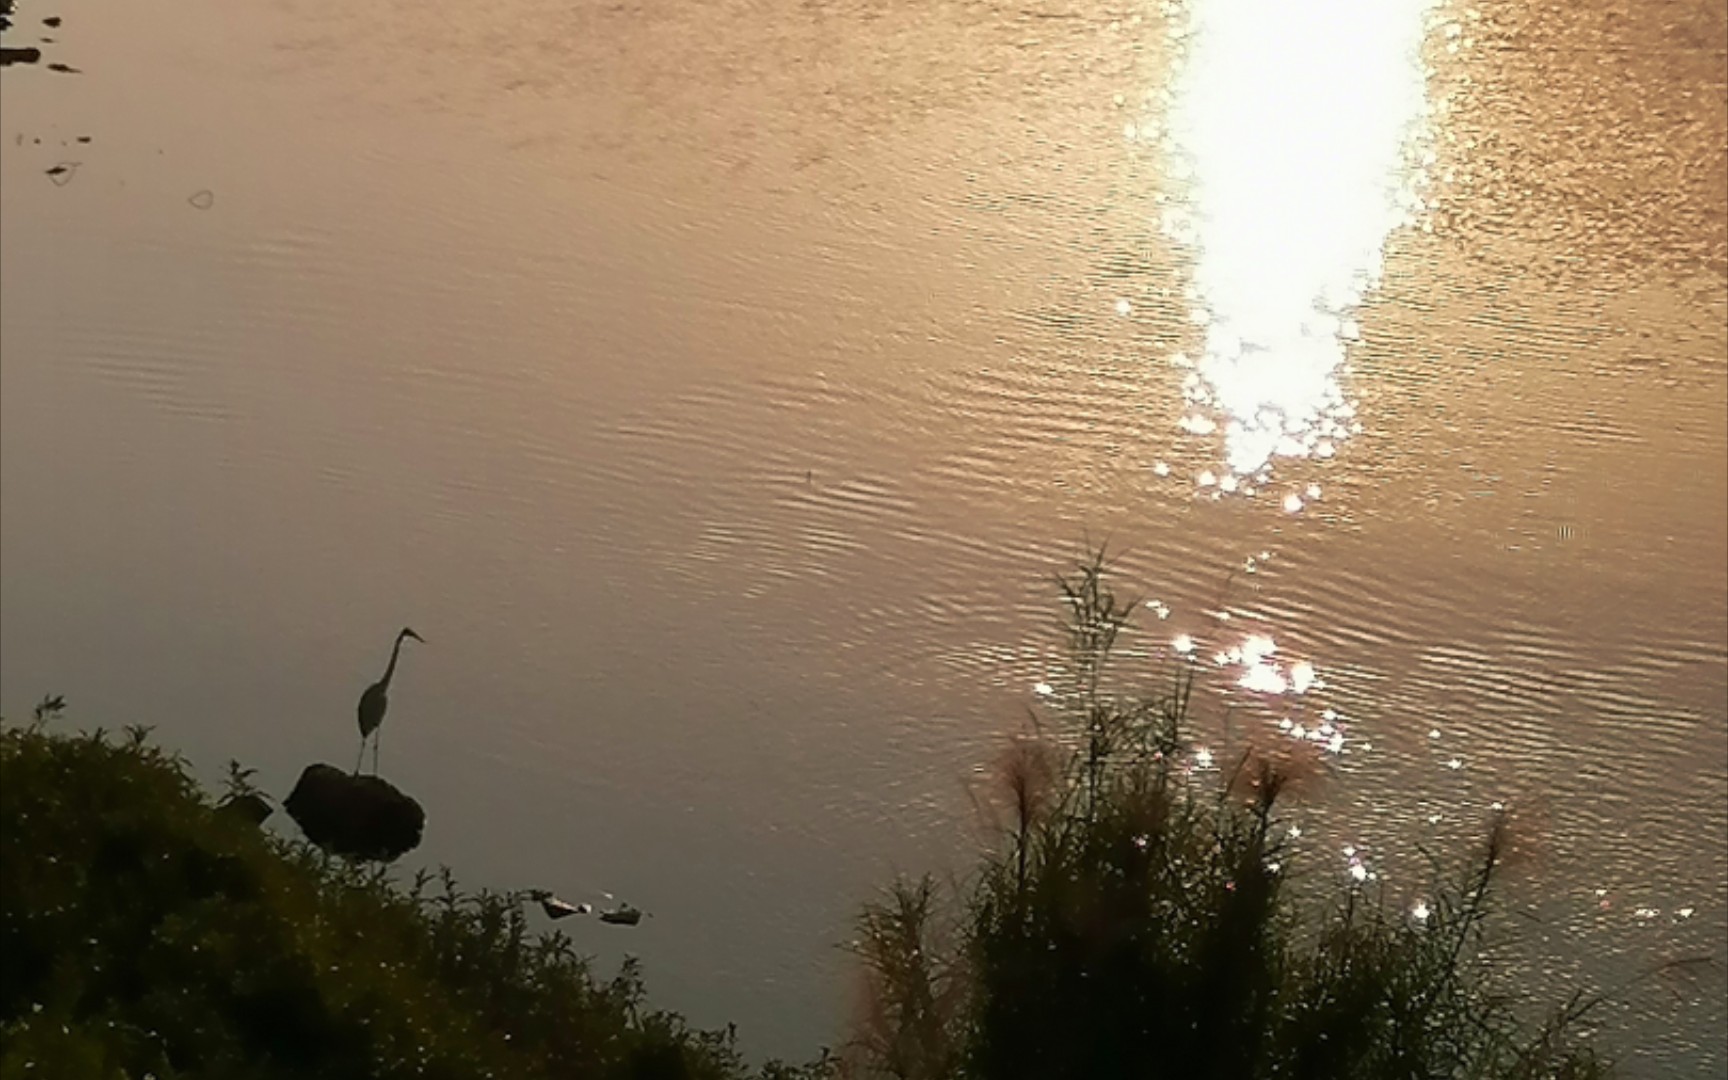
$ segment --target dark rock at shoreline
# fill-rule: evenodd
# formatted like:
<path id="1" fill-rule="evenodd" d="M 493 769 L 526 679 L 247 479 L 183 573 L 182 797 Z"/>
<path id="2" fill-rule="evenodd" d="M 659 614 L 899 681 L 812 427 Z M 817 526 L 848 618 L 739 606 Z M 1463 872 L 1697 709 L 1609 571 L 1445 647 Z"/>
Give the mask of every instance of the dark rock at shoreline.
<path id="1" fill-rule="evenodd" d="M 38 62 L 41 57 L 41 49 L 33 47 L 0 47 L 0 67 L 8 66 L 14 64 L 32 64 Z"/>
<path id="2" fill-rule="evenodd" d="M 418 802 L 379 777 L 354 775 L 323 763 L 308 766 L 283 805 L 311 842 L 329 852 L 363 860 L 390 862 L 420 845 L 426 815 Z"/>
<path id="3" fill-rule="evenodd" d="M 256 825 L 262 824 L 273 812 L 272 808 L 262 796 L 252 793 L 228 797 L 217 806 L 216 813 L 237 817 Z"/>

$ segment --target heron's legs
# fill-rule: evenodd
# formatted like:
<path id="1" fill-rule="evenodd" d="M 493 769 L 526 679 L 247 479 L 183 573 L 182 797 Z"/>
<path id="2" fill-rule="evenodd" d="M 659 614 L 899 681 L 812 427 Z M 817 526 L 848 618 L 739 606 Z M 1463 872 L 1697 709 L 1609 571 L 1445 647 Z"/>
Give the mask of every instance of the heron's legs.
<path id="1" fill-rule="evenodd" d="M 364 753 L 366 741 L 366 737 L 363 735 L 361 740 L 359 752 L 354 770 L 354 775 L 358 775 L 364 758 Z"/>
<path id="2" fill-rule="evenodd" d="M 373 734 L 373 747 L 374 751 L 373 760 L 373 774 L 375 777 L 378 773 L 378 763 L 379 747 L 381 740 L 381 729 Z"/>

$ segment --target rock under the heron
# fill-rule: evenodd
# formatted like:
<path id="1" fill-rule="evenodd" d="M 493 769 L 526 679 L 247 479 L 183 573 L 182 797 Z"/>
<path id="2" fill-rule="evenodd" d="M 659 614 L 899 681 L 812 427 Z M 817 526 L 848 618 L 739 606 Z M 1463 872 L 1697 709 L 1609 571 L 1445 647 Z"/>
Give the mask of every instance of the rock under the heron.
<path id="1" fill-rule="evenodd" d="M 354 775 L 326 764 L 308 765 L 283 805 L 308 838 L 323 850 L 357 859 L 389 862 L 416 848 L 421 840 L 426 815 L 418 802 L 379 777 Z"/>

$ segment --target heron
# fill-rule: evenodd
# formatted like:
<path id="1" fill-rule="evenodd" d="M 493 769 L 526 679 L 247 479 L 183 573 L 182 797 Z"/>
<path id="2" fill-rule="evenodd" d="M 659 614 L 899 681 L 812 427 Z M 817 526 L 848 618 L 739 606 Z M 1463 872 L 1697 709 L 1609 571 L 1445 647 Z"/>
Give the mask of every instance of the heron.
<path id="1" fill-rule="evenodd" d="M 387 668 L 380 679 L 366 688 L 358 703 L 358 724 L 362 738 L 354 774 L 358 775 L 364 756 L 366 738 L 373 737 L 374 753 L 374 776 L 378 770 L 378 739 L 376 735 L 384 719 L 388 705 L 388 689 L 394 674 L 404 640 L 410 638 L 424 644 L 424 639 L 410 628 L 404 627 L 396 637 Z"/>

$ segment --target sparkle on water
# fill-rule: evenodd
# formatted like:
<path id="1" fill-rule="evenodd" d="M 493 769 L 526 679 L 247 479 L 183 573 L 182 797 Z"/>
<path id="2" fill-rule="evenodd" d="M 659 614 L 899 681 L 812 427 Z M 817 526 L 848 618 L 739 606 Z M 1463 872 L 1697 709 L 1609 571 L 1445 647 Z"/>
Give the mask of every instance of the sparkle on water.
<path id="1" fill-rule="evenodd" d="M 1273 638 L 1264 634 L 1250 634 L 1240 644 L 1216 653 L 1213 660 L 1217 666 L 1240 666 L 1242 670 L 1236 684 L 1245 689 L 1270 695 L 1305 694 L 1324 685 L 1311 662 L 1302 659 L 1283 667 L 1276 659 L 1277 646 Z"/>
<path id="2" fill-rule="evenodd" d="M 1227 466 L 1236 475 L 1260 474 L 1275 456 L 1331 456 L 1337 443 L 1361 428 L 1339 381 L 1347 344 L 1361 333 L 1351 314 L 1380 275 L 1383 242 L 1421 208 L 1424 176 L 1414 165 L 1427 109 L 1421 48 L 1431 0 L 1384 0 L 1368 5 L 1348 0 L 1190 0 L 1186 19 L 1176 19 L 1174 32 L 1185 49 L 1170 126 L 1164 137 L 1174 180 L 1186 187 L 1186 198 L 1168 202 L 1163 226 L 1195 253 L 1192 322 L 1205 327 L 1205 347 L 1183 387 L 1190 406 L 1180 426 L 1198 436 L 1223 425 Z M 1293 492 L 1283 501 L 1286 511 L 1301 510 L 1302 498 Z"/>

